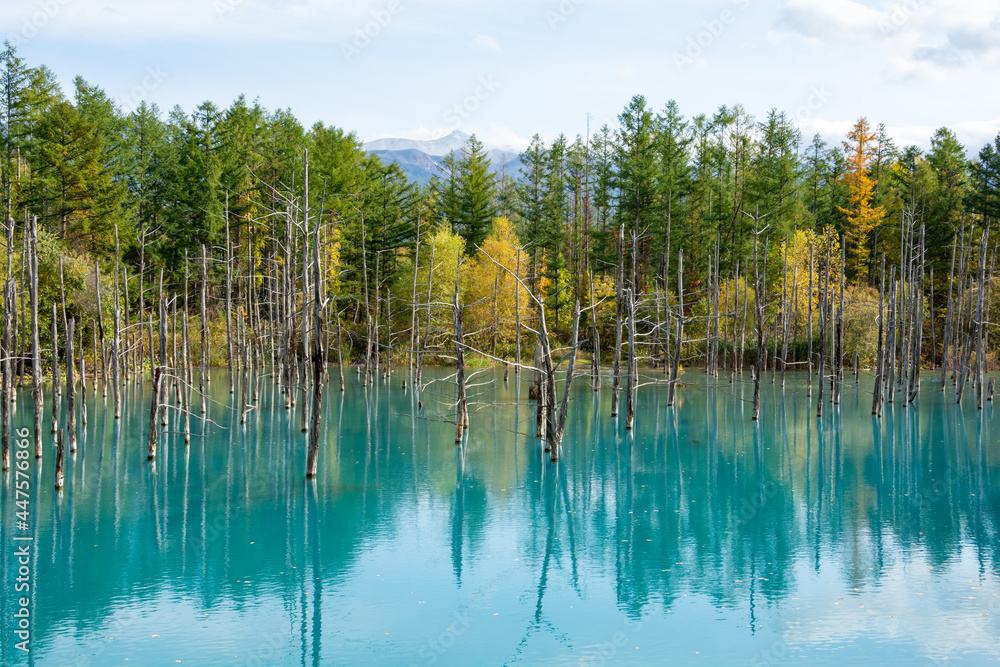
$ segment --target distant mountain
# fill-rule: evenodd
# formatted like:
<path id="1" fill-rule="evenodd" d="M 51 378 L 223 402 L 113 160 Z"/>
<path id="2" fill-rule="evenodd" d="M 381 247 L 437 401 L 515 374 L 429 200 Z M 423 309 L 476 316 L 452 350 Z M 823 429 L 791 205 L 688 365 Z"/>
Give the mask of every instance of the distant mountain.
<path id="1" fill-rule="evenodd" d="M 434 140 L 416 140 L 397 138 L 384 138 L 365 143 L 363 148 L 370 152 L 390 152 L 414 150 L 424 153 L 430 156 L 441 157 L 448 155 L 452 151 L 460 151 L 471 136 L 457 129 L 450 134 Z"/>
<path id="2" fill-rule="evenodd" d="M 422 185 L 426 184 L 435 176 L 441 177 L 445 174 L 441 165 L 445 157 L 454 150 L 458 155 L 470 137 L 467 133 L 456 130 L 446 136 L 432 140 L 416 140 L 401 138 L 385 138 L 366 142 L 363 147 L 368 152 L 376 155 L 384 162 L 398 164 L 411 179 Z M 496 173 L 503 172 L 515 178 L 519 177 L 521 163 L 517 152 L 484 144 L 491 162 L 492 170 Z"/>

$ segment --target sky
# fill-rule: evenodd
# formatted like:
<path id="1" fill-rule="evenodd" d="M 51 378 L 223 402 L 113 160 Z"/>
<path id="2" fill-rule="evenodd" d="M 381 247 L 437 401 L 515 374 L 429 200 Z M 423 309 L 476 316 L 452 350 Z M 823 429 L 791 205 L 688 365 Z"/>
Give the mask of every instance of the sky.
<path id="1" fill-rule="evenodd" d="M 816 132 L 834 144 L 860 116 L 885 125 L 896 144 L 929 147 L 932 133 L 943 125 L 954 130 L 972 158 L 1000 133 L 1000 6 L 995 0 L 903 0 L 897 3 L 850 0 L 710 0 L 702 2 L 627 0 L 183 0 L 4 0 L 0 6 L 0 37 L 13 42 L 29 65 L 48 65 L 69 94 L 76 75 L 102 88 L 127 111 L 145 98 L 166 112 L 177 104 L 189 112 L 206 99 L 224 108 L 241 94 L 271 109 L 290 109 L 307 128 L 317 121 L 354 131 L 363 140 L 391 137 L 434 139 L 459 128 L 493 145 L 522 150 L 536 133 L 549 140 L 562 132 L 572 137 L 616 122 L 633 95 L 642 94 L 656 111 L 673 98 L 687 117 L 739 104 L 760 120 L 774 107 L 797 120 L 806 144 Z"/>

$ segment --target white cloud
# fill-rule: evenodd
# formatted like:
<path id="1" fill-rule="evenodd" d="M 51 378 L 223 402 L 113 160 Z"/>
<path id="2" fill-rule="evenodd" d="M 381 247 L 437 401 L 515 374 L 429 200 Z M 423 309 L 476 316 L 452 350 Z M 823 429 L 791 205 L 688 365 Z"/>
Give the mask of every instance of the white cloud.
<path id="1" fill-rule="evenodd" d="M 826 0 L 822 3 L 811 0 L 789 0 L 779 12 L 778 21 L 778 29 L 821 42 L 835 41 L 848 42 L 867 42 L 879 35 L 879 23 L 885 14 L 853 0 Z"/>
<path id="2" fill-rule="evenodd" d="M 502 48 L 498 40 L 491 36 L 478 33 L 473 33 L 473 36 L 471 40 L 467 42 L 467 45 L 474 49 L 496 53 L 502 52 Z"/>
<path id="3" fill-rule="evenodd" d="M 530 143 L 530 140 L 519 135 L 511 128 L 506 126 L 491 123 L 487 128 L 477 132 L 477 137 L 481 139 L 484 143 L 514 152 L 520 152 L 526 149 Z"/>
<path id="4" fill-rule="evenodd" d="M 937 74 L 958 68 L 981 67 L 991 68 L 1000 63 L 1000 13 L 994 3 L 981 0 L 917 0 L 883 3 L 878 8 L 853 0 L 826 0 L 820 3 L 809 0 L 788 0 L 779 11 L 774 30 L 767 36 L 772 43 L 785 43 L 788 37 L 795 37 L 815 46 L 848 45 L 880 51 L 885 55 L 881 71 L 883 78 L 890 81 L 903 81 L 915 79 L 934 79 Z"/>
<path id="5" fill-rule="evenodd" d="M 90 0 L 5 0 L 0 6 L 0 24 L 5 26 L 13 37 L 34 25 L 40 33 L 118 43 L 198 38 L 237 42 L 255 40 L 262 38 L 328 41 L 354 35 L 359 30 L 370 35 L 386 29 L 406 9 L 401 0 L 371 0 L 363 2 L 350 2 L 346 0 L 160 0 L 153 2 Z"/>

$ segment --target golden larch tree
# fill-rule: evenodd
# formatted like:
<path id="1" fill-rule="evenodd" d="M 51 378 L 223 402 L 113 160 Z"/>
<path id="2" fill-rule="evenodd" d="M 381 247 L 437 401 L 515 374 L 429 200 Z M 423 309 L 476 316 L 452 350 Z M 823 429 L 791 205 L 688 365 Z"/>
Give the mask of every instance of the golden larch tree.
<path id="1" fill-rule="evenodd" d="M 848 140 L 843 143 L 847 159 L 847 171 L 842 180 L 849 188 L 847 207 L 837 207 L 840 211 L 846 215 L 845 236 L 847 259 L 847 275 L 857 282 L 861 282 L 868 277 L 865 273 L 869 252 L 869 235 L 884 220 L 885 212 L 883 206 L 875 206 L 873 202 L 874 192 L 878 182 L 869 172 L 869 165 L 875 156 L 876 148 L 875 134 L 866 117 L 861 117 L 847 136 Z"/>

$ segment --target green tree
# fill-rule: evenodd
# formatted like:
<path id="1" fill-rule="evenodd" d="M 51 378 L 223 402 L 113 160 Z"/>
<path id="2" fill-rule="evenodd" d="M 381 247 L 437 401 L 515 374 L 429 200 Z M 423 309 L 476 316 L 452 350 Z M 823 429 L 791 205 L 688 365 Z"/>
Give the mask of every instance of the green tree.
<path id="1" fill-rule="evenodd" d="M 990 221 L 1000 220 L 1000 133 L 992 143 L 987 143 L 981 150 L 976 161 L 971 166 L 971 192 L 969 198 L 969 203 L 972 210 L 980 214 Z"/>
<path id="2" fill-rule="evenodd" d="M 935 268 L 937 275 L 943 278 L 950 267 L 950 245 L 959 226 L 965 207 L 969 165 L 964 148 L 950 129 L 942 127 L 936 131 L 931 140 L 931 150 L 927 156 L 927 164 L 930 169 L 933 181 L 926 204 L 920 202 L 926 229 L 926 247 L 928 263 Z"/>
<path id="3" fill-rule="evenodd" d="M 113 237 L 113 225 L 123 223 L 122 208 L 123 191 L 108 168 L 108 157 L 96 122 L 86 119 L 68 101 L 58 101 L 43 115 L 35 130 L 34 170 L 32 185 L 32 204 L 42 220 L 58 228 L 61 240 L 80 240 L 92 251 L 106 250 Z"/>
<path id="4" fill-rule="evenodd" d="M 496 176 L 491 171 L 489 157 L 482 143 L 473 134 L 462 149 L 461 159 L 451 155 L 446 161 L 447 179 L 441 193 L 441 212 L 455 231 L 466 240 L 466 252 L 471 254 L 485 239 L 495 216 Z"/>
<path id="5" fill-rule="evenodd" d="M 15 208 L 15 196 L 14 187 L 20 177 L 19 158 L 27 131 L 28 117 L 28 104 L 26 89 L 29 82 L 29 72 L 24 62 L 17 54 L 16 48 L 8 42 L 4 42 L 4 49 L 0 56 L 0 126 L 0 138 L 3 153 L 2 176 L 0 183 L 2 189 L 3 207 L 2 215 L 5 221 Z"/>
<path id="6" fill-rule="evenodd" d="M 528 273 L 532 290 L 537 293 L 537 286 L 540 249 L 542 245 L 542 230 L 545 202 L 547 162 L 547 150 L 540 136 L 535 134 L 527 149 L 519 156 L 522 164 L 518 193 L 522 226 L 521 236 L 524 240 L 527 252 L 531 258 L 531 269 Z"/>
<path id="7" fill-rule="evenodd" d="M 643 95 L 635 95 L 619 117 L 619 142 L 616 156 L 618 200 L 618 226 L 624 225 L 627 238 L 620 240 L 630 246 L 633 238 L 641 242 L 653 227 L 659 213 L 656 208 L 659 171 L 657 156 L 656 117 Z M 639 286 L 639 267 L 647 260 L 640 248 L 636 248 L 627 283 L 635 288 Z"/>

